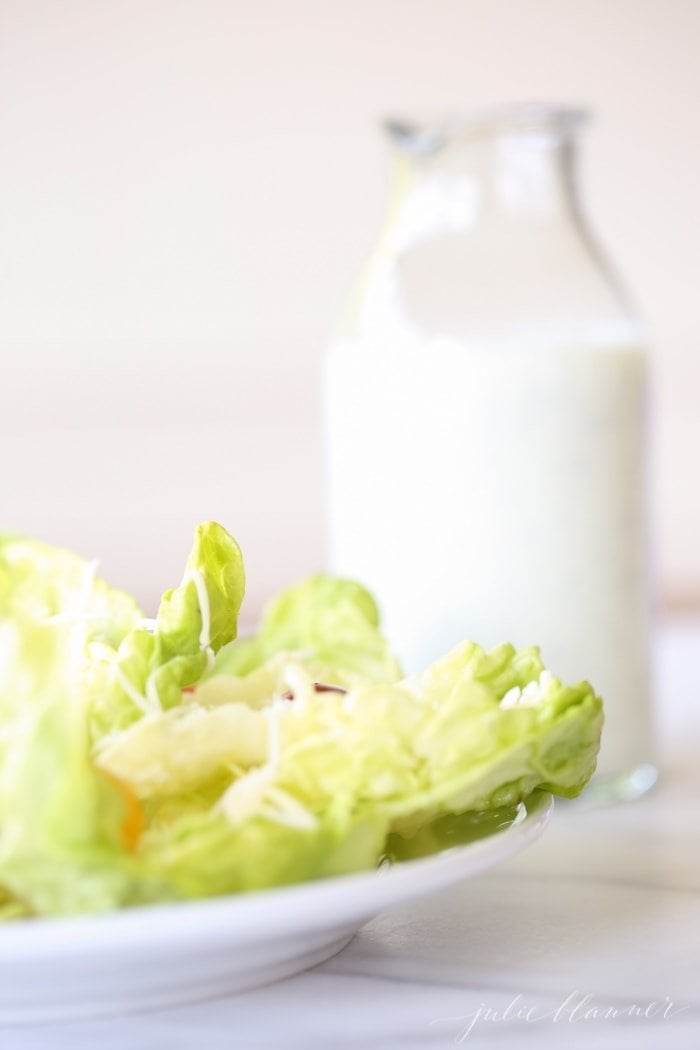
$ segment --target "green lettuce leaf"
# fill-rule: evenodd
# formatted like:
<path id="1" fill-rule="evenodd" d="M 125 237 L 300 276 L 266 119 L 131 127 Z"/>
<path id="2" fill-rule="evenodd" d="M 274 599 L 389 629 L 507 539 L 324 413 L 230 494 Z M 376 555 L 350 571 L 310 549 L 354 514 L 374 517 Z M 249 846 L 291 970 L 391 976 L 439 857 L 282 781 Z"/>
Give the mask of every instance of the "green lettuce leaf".
<path id="1" fill-rule="evenodd" d="M 358 813 L 380 815 L 396 831 L 410 832 L 442 815 L 515 806 L 538 788 L 569 797 L 579 793 L 594 770 L 602 722 L 602 704 L 588 682 L 566 687 L 545 670 L 537 649 L 517 650 L 506 644 L 488 652 L 469 642 L 434 664 L 425 674 L 393 685 L 372 684 L 355 687 L 346 692 L 319 693 L 314 686 L 314 673 L 307 665 L 277 658 L 273 695 L 262 705 L 259 694 L 246 698 L 246 677 L 217 676 L 202 683 L 182 705 L 112 736 L 98 756 L 102 766 L 131 784 L 141 799 L 183 798 L 217 784 L 223 788 L 222 807 L 235 822 L 265 814 L 286 821 L 286 807 L 305 818 L 319 819 L 331 810 L 343 821 Z M 269 665 L 249 677 L 269 675 Z M 188 750 L 179 745 L 185 738 L 193 743 Z"/>
<path id="2" fill-rule="evenodd" d="M 273 806 L 275 797 L 290 797 L 310 813 L 320 814 L 331 804 L 353 811 L 369 810 L 387 817 L 393 829 L 409 832 L 440 815 L 515 805 L 539 788 L 568 797 L 578 794 L 594 771 L 602 723 L 602 703 L 586 681 L 568 688 L 543 669 L 538 652 L 503 646 L 488 653 L 470 643 L 450 654 L 422 676 L 393 685 L 357 686 L 345 695 L 316 693 L 309 682 L 292 703 L 274 708 L 279 754 L 270 754 L 264 777 L 253 769 L 226 789 L 225 809 L 236 817 Z"/>
<path id="3" fill-rule="evenodd" d="M 186 701 L 178 706 L 135 722 L 120 732 L 112 732 L 97 745 L 96 754 L 98 765 L 130 785 L 140 799 L 147 800 L 189 795 L 202 790 L 227 775 L 230 782 L 233 769 L 244 769 L 263 764 L 268 754 L 268 722 L 262 713 L 237 700 L 206 709 L 198 704 Z"/>
<path id="4" fill-rule="evenodd" d="M 167 658 L 210 650 L 214 653 L 236 637 L 238 615 L 244 594 L 245 579 L 242 555 L 238 544 L 223 527 L 214 522 L 207 522 L 197 526 L 192 550 L 187 560 L 184 577 L 180 587 L 168 591 L 163 595 L 156 620 L 155 633 L 163 656 Z"/>
<path id="5" fill-rule="evenodd" d="M 22 615 L 40 622 L 57 618 L 66 623 L 82 622 L 86 629 L 86 640 L 116 648 L 128 632 L 142 621 L 143 615 L 134 600 L 125 593 L 112 588 L 95 574 L 96 563 L 90 563 L 72 553 L 20 537 L 1 535 L 0 540 L 0 617 Z"/>
<path id="6" fill-rule="evenodd" d="M 177 896 L 187 898 L 261 889 L 373 868 L 381 854 L 387 831 L 387 821 L 376 814 L 350 816 L 341 821 L 329 812 L 324 817 L 305 826 L 293 826 L 258 814 L 233 822 L 216 808 L 198 813 L 188 814 L 170 823 L 157 825 L 144 836 L 139 859 L 153 885 L 164 884 Z"/>
<path id="7" fill-rule="evenodd" d="M 131 881 L 127 846 L 122 836 L 126 812 L 125 796 L 116 783 L 95 768 L 90 759 L 85 698 L 79 679 L 85 625 L 40 626 L 28 618 L 0 621 L 0 721 L 4 751 L 0 765 L 0 880 L 7 908 L 12 901 L 33 914 L 99 910 L 115 907 L 129 899 Z"/>
<path id="8" fill-rule="evenodd" d="M 179 705 L 183 688 L 191 687 L 213 663 L 215 654 L 222 646 L 236 637 L 238 616 L 245 585 L 242 555 L 236 541 L 218 523 L 208 522 L 198 526 L 181 585 L 164 593 L 153 626 L 138 626 L 123 638 L 114 659 L 94 660 L 92 728 L 96 740 L 106 733 L 125 726 L 140 718 Z"/>
<path id="9" fill-rule="evenodd" d="M 303 656 L 304 663 L 320 681 L 349 685 L 363 681 L 394 682 L 401 676 L 400 668 L 380 631 L 378 607 L 369 592 L 356 582 L 324 575 L 315 575 L 284 591 L 268 604 L 263 613 L 259 630 L 254 637 L 238 640 L 220 651 L 212 673 L 246 675 L 278 654 L 286 652 Z"/>
<path id="10" fill-rule="evenodd" d="M 539 789 L 570 797 L 581 790 L 594 770 L 602 723 L 601 701 L 586 681 L 567 687 L 546 670 L 538 650 L 500 646 L 490 651 L 465 642 L 419 675 L 404 680 L 380 632 L 377 608 L 369 593 L 353 582 L 317 575 L 282 593 L 265 611 L 260 630 L 252 639 L 235 639 L 245 579 L 239 547 L 222 527 L 211 522 L 199 526 L 181 585 L 165 593 L 154 621 L 146 622 L 134 602 L 95 577 L 94 567 L 70 554 L 12 537 L 0 538 L 0 918 L 96 911 L 137 903 L 257 889 L 372 867 L 383 854 L 405 858 L 477 836 L 513 818 L 520 803 Z"/>

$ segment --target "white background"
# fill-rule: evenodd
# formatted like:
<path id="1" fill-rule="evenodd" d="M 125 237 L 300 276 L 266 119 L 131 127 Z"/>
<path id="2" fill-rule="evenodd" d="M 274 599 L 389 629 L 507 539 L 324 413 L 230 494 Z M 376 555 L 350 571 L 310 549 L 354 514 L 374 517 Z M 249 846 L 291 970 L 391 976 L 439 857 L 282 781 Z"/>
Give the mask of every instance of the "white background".
<path id="1" fill-rule="evenodd" d="M 700 94 L 700 4 L 691 0 L 233 0 L 0 0 L 0 528 L 22 530 L 101 558 L 103 572 L 152 607 L 160 591 L 178 580 L 195 522 L 216 516 L 238 536 L 249 564 L 249 616 L 271 590 L 323 564 L 322 481 L 317 383 L 320 355 L 381 219 L 387 176 L 385 148 L 374 126 L 384 113 L 466 108 L 534 99 L 588 105 L 598 117 L 584 141 L 583 188 L 593 222 L 652 326 L 655 375 L 654 490 L 659 587 L 665 601 L 678 604 L 700 598 L 700 503 L 697 490 L 700 364 L 696 339 L 700 268 L 700 148 L 696 107 Z"/>

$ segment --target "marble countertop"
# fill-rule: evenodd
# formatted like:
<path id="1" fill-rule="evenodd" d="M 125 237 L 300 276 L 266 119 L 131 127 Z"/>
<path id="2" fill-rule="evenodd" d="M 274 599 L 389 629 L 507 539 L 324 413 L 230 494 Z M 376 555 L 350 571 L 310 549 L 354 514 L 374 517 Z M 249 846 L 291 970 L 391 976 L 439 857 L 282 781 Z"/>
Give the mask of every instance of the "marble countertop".
<path id="1" fill-rule="evenodd" d="M 658 733 L 661 776 L 658 786 L 640 801 L 595 809 L 584 800 L 558 806 L 550 829 L 528 851 L 493 871 L 457 887 L 379 916 L 364 928 L 340 955 L 311 972 L 246 994 L 170 1010 L 114 1019 L 10 1029 L 0 1033 L 1 1050 L 152 1050 L 285 1048 L 289 1050 L 340 1048 L 446 1048 L 457 1045 L 496 1048 L 619 1048 L 683 1050 L 700 1046 L 700 837 L 696 807 L 700 798 L 700 706 L 696 671 L 700 654 L 700 623 L 685 621 L 660 631 L 658 651 Z"/>

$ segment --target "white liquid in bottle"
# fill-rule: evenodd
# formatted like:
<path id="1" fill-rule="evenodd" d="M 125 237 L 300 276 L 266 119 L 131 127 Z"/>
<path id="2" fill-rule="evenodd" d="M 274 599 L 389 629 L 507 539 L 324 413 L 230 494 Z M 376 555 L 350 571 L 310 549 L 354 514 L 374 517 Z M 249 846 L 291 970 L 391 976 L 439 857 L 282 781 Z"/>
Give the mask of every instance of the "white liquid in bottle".
<path id="1" fill-rule="evenodd" d="M 333 571 L 364 581 L 379 598 L 387 634 L 408 671 L 418 670 L 465 637 L 489 646 L 508 640 L 519 646 L 539 643 L 548 666 L 566 682 L 588 678 L 606 701 L 606 722 L 598 770 L 612 774 L 631 768 L 649 755 L 647 643 L 646 538 L 643 531 L 645 375 L 644 353 L 617 333 L 594 328 L 570 345 L 472 346 L 445 340 L 382 346 L 357 339 L 337 342 L 329 354 L 326 391 L 330 498 L 330 560 Z"/>
<path id="2" fill-rule="evenodd" d="M 652 784 L 649 709 L 647 548 L 644 468 L 646 367 L 640 325 L 584 221 L 574 178 L 575 141 L 582 113 L 535 106 L 429 123 L 393 122 L 387 126 L 394 149 L 393 192 L 385 224 L 327 360 L 326 399 L 330 565 L 337 572 L 358 578 L 374 592 L 383 611 L 386 632 L 408 672 L 420 669 L 461 640 L 540 646 L 547 666 L 566 683 L 587 678 L 604 700 L 605 720 L 598 771 L 610 781 L 599 789 L 617 797 L 630 797 Z"/>

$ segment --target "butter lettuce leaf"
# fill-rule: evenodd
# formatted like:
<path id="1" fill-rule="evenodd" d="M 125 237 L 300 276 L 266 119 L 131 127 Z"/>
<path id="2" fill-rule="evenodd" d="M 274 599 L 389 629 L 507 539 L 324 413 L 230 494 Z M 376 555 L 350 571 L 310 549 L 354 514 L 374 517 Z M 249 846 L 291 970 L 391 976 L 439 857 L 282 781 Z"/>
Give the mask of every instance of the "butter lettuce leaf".
<path id="1" fill-rule="evenodd" d="M 0 535 L 0 617 L 23 616 L 41 622 L 51 619 L 66 623 L 83 623 L 86 641 L 92 641 L 116 648 L 128 632 L 142 622 L 143 614 L 134 599 L 125 593 L 114 589 L 96 575 L 97 562 L 89 562 L 70 552 L 19 536 Z"/>
<path id="2" fill-rule="evenodd" d="M 381 632 L 378 607 L 369 592 L 357 582 L 321 574 L 313 576 L 282 592 L 263 610 L 259 631 L 252 637 L 239 640 L 221 650 L 212 673 L 245 675 L 261 666 L 277 654 L 290 653 L 303 657 L 304 663 L 322 681 L 349 685 L 363 681 L 393 682 L 401 678 L 401 670 Z"/>
<path id="3" fill-rule="evenodd" d="M 144 837 L 140 854 L 141 863 L 150 883 L 167 885 L 177 897 L 190 898 L 262 889 L 368 869 L 377 864 L 387 833 L 387 821 L 379 815 L 351 815 L 340 821 L 330 812 L 320 819 L 303 826 L 292 825 L 258 814 L 233 822 L 219 809 L 185 815 L 169 823 L 156 824 Z"/>
<path id="4" fill-rule="evenodd" d="M 308 687 L 290 704 L 274 707 L 277 755 L 273 746 L 265 769 L 248 771 L 228 788 L 223 806 L 234 817 L 275 808 L 275 800 L 290 797 L 311 814 L 321 814 L 329 806 L 345 806 L 348 812 L 372 811 L 389 819 L 392 830 L 412 831 L 441 815 L 516 805 L 538 788 L 571 798 L 580 792 L 594 771 L 602 724 L 602 702 L 587 682 L 567 687 L 543 669 L 538 651 L 501 647 L 488 653 L 470 643 L 450 654 L 422 676 L 392 685 L 372 684 L 353 688 L 344 695 L 319 693 Z"/>
<path id="5" fill-rule="evenodd" d="M 163 595 L 155 621 L 150 625 L 136 627 L 123 638 L 113 660 L 106 659 L 98 668 L 94 684 L 95 699 L 92 716 L 94 738 L 138 720 L 143 715 L 156 714 L 181 703 L 183 689 L 193 686 L 213 663 L 217 650 L 236 637 L 239 612 L 245 589 L 243 561 L 239 546 L 223 527 L 213 521 L 198 525 L 181 584 Z"/>
<path id="6" fill-rule="evenodd" d="M 129 900 L 132 881 L 125 824 L 129 804 L 119 784 L 96 768 L 91 761 L 87 729 L 86 698 L 79 679 L 85 627 L 81 625 L 41 626 L 28 619 L 17 618 L 0 622 L 0 724 L 3 729 L 0 768 L 0 881 L 8 910 L 13 905 L 35 914 L 56 914 L 113 908 Z"/>
<path id="7" fill-rule="evenodd" d="M 245 591 L 245 578 L 242 554 L 236 541 L 223 527 L 214 522 L 207 522 L 198 526 L 195 532 L 194 543 L 186 563 L 184 577 L 180 586 L 165 593 L 161 601 L 155 624 L 155 632 L 162 655 L 168 657 L 209 650 L 214 653 L 237 636 L 238 615 Z"/>

